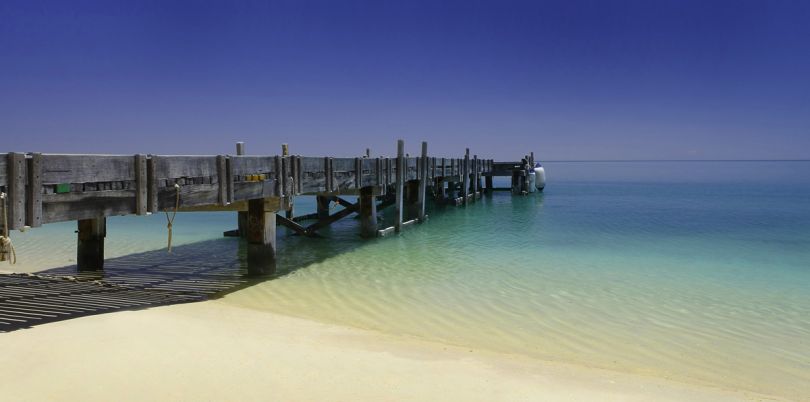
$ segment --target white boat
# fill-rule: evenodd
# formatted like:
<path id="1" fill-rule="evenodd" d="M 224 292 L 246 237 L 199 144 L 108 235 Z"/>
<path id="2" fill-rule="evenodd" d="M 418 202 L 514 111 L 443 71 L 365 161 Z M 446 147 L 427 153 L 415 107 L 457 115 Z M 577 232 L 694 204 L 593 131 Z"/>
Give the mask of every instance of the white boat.
<path id="1" fill-rule="evenodd" d="M 542 191 L 545 186 L 546 178 L 545 171 L 540 162 L 536 162 L 533 170 L 534 174 L 534 185 L 538 191 Z"/>

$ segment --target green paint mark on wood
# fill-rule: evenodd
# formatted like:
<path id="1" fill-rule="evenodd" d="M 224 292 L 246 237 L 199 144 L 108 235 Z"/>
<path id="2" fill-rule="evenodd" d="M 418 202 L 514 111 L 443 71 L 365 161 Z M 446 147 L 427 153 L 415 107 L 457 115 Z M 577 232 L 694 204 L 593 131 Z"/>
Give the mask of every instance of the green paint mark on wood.
<path id="1" fill-rule="evenodd" d="M 58 193 L 69 193 L 71 187 L 69 183 L 64 183 L 60 184 L 57 184 L 56 187 L 55 192 Z"/>

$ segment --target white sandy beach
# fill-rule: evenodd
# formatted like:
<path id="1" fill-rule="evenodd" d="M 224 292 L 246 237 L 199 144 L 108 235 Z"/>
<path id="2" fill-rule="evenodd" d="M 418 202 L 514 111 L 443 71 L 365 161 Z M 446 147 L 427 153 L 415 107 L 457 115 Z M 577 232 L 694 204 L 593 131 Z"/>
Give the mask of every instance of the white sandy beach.
<path id="1" fill-rule="evenodd" d="M 74 400 L 79 401 L 209 400 L 360 401 L 366 400 L 563 401 L 707 401 L 764 400 L 761 396 L 695 386 L 658 379 L 539 361 L 397 337 L 231 306 L 216 300 L 205 302 L 91 316 L 0 334 L 0 401 Z"/>

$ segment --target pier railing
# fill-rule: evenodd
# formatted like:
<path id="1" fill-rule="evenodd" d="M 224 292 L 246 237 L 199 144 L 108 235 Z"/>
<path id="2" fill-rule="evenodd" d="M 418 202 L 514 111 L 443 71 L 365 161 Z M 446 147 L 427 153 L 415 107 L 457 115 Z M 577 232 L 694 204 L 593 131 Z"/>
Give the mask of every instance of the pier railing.
<path id="1" fill-rule="evenodd" d="M 345 158 L 341 157 L 290 155 L 285 143 L 281 155 L 262 156 L 244 155 L 244 143 L 237 143 L 237 155 L 180 156 L 166 155 L 81 155 L 30 153 L 0 153 L 0 192 L 7 194 L 0 206 L 8 221 L 2 231 L 38 227 L 52 222 L 78 221 L 77 263 L 80 269 L 96 270 L 103 266 L 103 245 L 106 234 L 106 216 L 143 215 L 165 211 L 239 211 L 238 229 L 234 233 L 248 239 L 248 264 L 264 268 L 274 260 L 276 224 L 285 226 L 302 235 L 315 236 L 319 230 L 354 212 L 360 216 L 361 236 L 372 237 L 400 231 L 403 227 L 426 218 L 425 207 L 428 194 L 438 201 L 455 205 L 465 205 L 483 194 L 482 178 L 486 178 L 486 187 L 492 191 L 492 175 L 511 175 L 521 168 L 472 155 L 467 148 L 462 158 L 429 156 L 426 142 L 422 143 L 421 156 L 411 157 L 404 153 L 404 142 L 399 140 L 396 157 L 371 157 L 368 149 L 365 156 Z M 294 217 L 293 198 L 302 195 L 317 196 L 317 214 Z M 377 209 L 393 205 L 396 210 L 393 227 L 377 228 Z M 344 207 L 332 215 L 329 206 L 333 202 Z M 340 197 L 346 195 L 359 196 L 355 204 Z M 308 218 L 318 221 L 306 227 L 302 222 Z M 0 251 L 0 260 L 7 257 L 8 249 Z"/>

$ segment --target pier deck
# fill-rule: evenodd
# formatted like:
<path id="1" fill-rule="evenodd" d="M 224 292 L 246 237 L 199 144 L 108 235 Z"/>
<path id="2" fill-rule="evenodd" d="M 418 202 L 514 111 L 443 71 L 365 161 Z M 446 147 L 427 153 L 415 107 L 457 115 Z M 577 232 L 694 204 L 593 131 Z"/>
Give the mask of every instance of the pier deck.
<path id="1" fill-rule="evenodd" d="M 414 157 L 404 154 L 404 141 L 397 143 L 397 157 L 371 157 L 368 149 L 365 156 L 349 158 L 290 155 L 285 143 L 281 155 L 263 156 L 244 155 L 244 143 L 237 143 L 237 155 L 181 156 L 157 155 L 84 155 L 25 153 L 0 154 L 0 192 L 7 194 L 0 206 L 7 218 L 0 221 L 3 231 L 35 228 L 52 222 L 77 221 L 77 264 L 80 271 L 102 270 L 104 265 L 104 239 L 106 235 L 106 216 L 143 215 L 161 212 L 239 211 L 238 228 L 230 234 L 247 238 L 249 266 L 257 273 L 272 272 L 274 268 L 276 225 L 282 225 L 301 235 L 317 236 L 319 230 L 351 214 L 359 214 L 361 235 L 365 237 L 383 236 L 425 219 L 425 206 L 428 199 L 453 205 L 463 205 L 480 197 L 486 189 L 492 190 L 492 175 L 513 175 L 508 164 L 480 158 L 466 150 L 461 158 L 429 156 L 427 142 L 421 143 L 421 155 Z M 317 196 L 318 212 L 307 216 L 294 216 L 294 199 L 298 196 Z M 377 210 L 390 206 L 395 208 L 395 220 L 391 227 L 378 227 Z M 330 203 L 342 204 L 343 209 L 332 215 L 329 210 Z M 13 258 L 5 245 L 0 252 L 0 260 Z M 357 196 L 357 202 L 350 202 L 343 196 Z M 310 219 L 316 222 L 304 226 Z M 486 178 L 486 188 L 481 181 Z"/>

